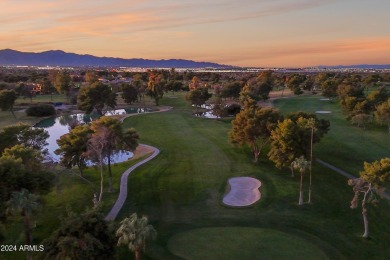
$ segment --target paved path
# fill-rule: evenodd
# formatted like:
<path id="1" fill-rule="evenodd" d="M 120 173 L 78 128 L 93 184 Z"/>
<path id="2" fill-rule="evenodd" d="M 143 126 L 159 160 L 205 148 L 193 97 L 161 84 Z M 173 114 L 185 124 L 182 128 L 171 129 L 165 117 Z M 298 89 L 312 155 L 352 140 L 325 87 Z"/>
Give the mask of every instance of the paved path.
<path id="1" fill-rule="evenodd" d="M 172 109 L 173 107 L 166 106 L 162 106 L 158 108 L 160 109 L 159 110 L 150 112 L 139 113 L 135 113 L 127 114 L 122 118 L 121 119 L 122 123 L 126 118 L 134 116 L 143 115 L 154 113 L 166 112 Z"/>
<path id="2" fill-rule="evenodd" d="M 352 179 L 357 178 L 357 177 L 350 174 L 328 163 L 319 159 L 316 159 L 317 162 L 330 169 L 350 179 Z M 380 195 L 384 198 L 390 201 L 390 194 L 386 192 L 384 192 Z"/>
<path id="3" fill-rule="evenodd" d="M 120 191 L 117 200 L 112 208 L 105 218 L 106 221 L 110 221 L 114 220 L 117 216 L 127 198 L 127 190 L 128 177 L 134 169 L 135 169 L 140 166 L 156 157 L 159 153 L 160 151 L 156 148 L 145 144 L 139 144 L 145 146 L 153 150 L 153 154 L 147 158 L 139 162 L 128 169 L 122 174 L 120 182 Z M 148 112 L 140 114 L 136 113 L 127 115 L 121 119 L 122 123 L 127 117 L 153 113 L 164 112 L 168 111 L 172 109 L 172 107 L 161 107 L 158 111 Z"/>
<path id="4" fill-rule="evenodd" d="M 148 145 L 143 144 L 139 144 L 145 146 L 153 150 L 153 154 L 147 158 L 139 162 L 128 169 L 122 174 L 120 184 L 120 190 L 118 198 L 111 210 L 107 215 L 105 218 L 106 221 L 110 221 L 115 219 L 122 207 L 127 197 L 127 191 L 128 177 L 132 172 L 132 171 L 140 166 L 156 157 L 159 153 L 159 149 L 156 148 Z"/>
<path id="5" fill-rule="evenodd" d="M 357 178 L 357 177 L 350 174 L 330 164 L 326 162 L 319 159 L 316 159 L 317 162 L 330 169 L 350 179 Z"/>

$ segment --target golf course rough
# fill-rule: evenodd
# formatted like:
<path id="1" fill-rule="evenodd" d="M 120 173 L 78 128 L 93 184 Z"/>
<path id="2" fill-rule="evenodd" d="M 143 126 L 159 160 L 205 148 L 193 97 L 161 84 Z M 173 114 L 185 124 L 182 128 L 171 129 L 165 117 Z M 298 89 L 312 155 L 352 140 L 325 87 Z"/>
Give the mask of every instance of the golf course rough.
<path id="1" fill-rule="evenodd" d="M 174 254 L 185 259 L 247 259 L 315 259 L 319 260 L 324 259 L 329 259 L 327 255 L 318 247 L 310 242 L 294 235 L 275 230 L 247 227 L 213 227 L 211 228 L 205 228 L 195 229 L 174 235 L 168 242 L 168 249 Z"/>

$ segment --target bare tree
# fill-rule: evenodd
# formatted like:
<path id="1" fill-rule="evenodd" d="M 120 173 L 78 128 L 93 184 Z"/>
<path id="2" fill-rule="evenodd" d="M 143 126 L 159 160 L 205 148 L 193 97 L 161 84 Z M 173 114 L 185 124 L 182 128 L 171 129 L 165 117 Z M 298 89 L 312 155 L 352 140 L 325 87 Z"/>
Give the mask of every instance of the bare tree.
<path id="1" fill-rule="evenodd" d="M 102 202 L 103 190 L 103 180 L 104 182 L 103 172 L 105 153 L 106 155 L 105 150 L 106 150 L 110 140 L 112 139 L 111 134 L 112 136 L 112 132 L 106 127 L 103 126 L 96 129 L 88 143 L 88 149 L 87 147 L 86 157 L 87 157 L 93 161 L 97 162 L 98 165 L 100 170 L 100 192 L 98 202 Z"/>
<path id="2" fill-rule="evenodd" d="M 364 170 L 360 172 L 360 178 L 350 179 L 348 181 L 348 185 L 353 187 L 354 196 L 351 202 L 351 209 L 357 208 L 359 200 L 359 196 L 362 192 L 363 196 L 361 205 L 362 207 L 362 213 L 364 225 L 364 232 L 363 237 L 368 239 L 369 235 L 369 220 L 368 222 L 366 203 L 374 203 L 378 202 L 375 197 L 374 192 L 382 196 L 385 188 L 383 188 L 390 184 L 390 158 L 383 158 L 383 159 L 370 163 L 364 162 Z"/>
<path id="3" fill-rule="evenodd" d="M 364 238 L 368 238 L 369 234 L 369 230 L 368 223 L 366 203 L 369 195 L 371 197 L 373 193 L 372 190 L 371 184 L 364 180 L 360 178 L 355 178 L 357 179 L 352 179 L 348 180 L 348 184 L 349 186 L 353 186 L 354 196 L 351 202 L 351 207 L 352 209 L 357 208 L 359 195 L 361 193 L 363 193 L 362 206 L 362 213 L 364 224 L 364 232 L 363 236 Z"/>

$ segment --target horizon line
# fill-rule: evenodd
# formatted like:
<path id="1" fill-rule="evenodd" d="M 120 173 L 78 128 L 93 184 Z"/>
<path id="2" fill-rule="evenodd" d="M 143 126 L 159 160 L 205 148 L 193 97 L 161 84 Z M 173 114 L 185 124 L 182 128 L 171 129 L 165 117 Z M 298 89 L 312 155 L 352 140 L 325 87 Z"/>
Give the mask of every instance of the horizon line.
<path id="1" fill-rule="evenodd" d="M 373 64 L 369 63 L 349 64 L 326 65 L 298 66 L 243 66 L 224 64 L 212 61 L 199 61 L 191 59 L 176 58 L 162 59 L 157 59 L 135 58 L 128 58 L 108 56 L 98 56 L 91 54 L 84 54 L 72 52 L 68 52 L 64 50 L 56 49 L 41 51 L 23 51 L 17 50 L 10 48 L 3 48 L 5 49 L 0 49 L 0 51 L 13 51 L 22 53 L 26 53 L 39 54 L 47 52 L 62 52 L 68 54 L 72 54 L 82 56 L 90 56 L 98 58 L 107 58 L 127 60 L 136 60 L 159 61 L 165 61 L 176 60 L 189 61 L 201 63 L 213 63 L 222 66 L 232 67 L 239 68 L 263 68 L 270 69 L 274 68 L 281 69 L 291 69 L 314 68 L 319 68 L 338 67 L 351 68 L 357 66 L 380 66 L 385 65 L 390 66 L 390 62 L 388 63 L 377 63 Z M 365 68 L 368 69 L 370 68 Z"/>

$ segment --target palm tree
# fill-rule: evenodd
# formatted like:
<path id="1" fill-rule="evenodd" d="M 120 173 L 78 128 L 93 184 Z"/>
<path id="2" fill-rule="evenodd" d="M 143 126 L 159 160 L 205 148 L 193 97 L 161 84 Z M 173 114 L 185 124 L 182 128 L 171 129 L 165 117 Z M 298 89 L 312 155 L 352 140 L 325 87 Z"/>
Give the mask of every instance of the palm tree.
<path id="1" fill-rule="evenodd" d="M 24 224 L 24 232 L 27 246 L 32 244 L 32 239 L 31 228 L 30 217 L 34 211 L 38 209 L 39 205 L 38 200 L 39 196 L 31 193 L 25 189 L 23 189 L 19 192 L 12 192 L 10 200 L 7 202 L 8 206 L 8 212 L 16 214 L 20 214 L 23 218 Z M 32 256 L 28 254 L 26 259 L 32 259 Z"/>
<path id="2" fill-rule="evenodd" d="M 122 142 L 122 148 L 125 150 L 131 151 L 132 152 L 137 148 L 138 144 L 139 135 L 138 134 L 134 128 L 129 128 L 124 131 L 121 142 Z"/>
<path id="3" fill-rule="evenodd" d="M 291 167 L 294 169 L 298 169 L 301 175 L 300 182 L 299 203 L 299 205 L 303 205 L 303 177 L 306 170 L 309 166 L 310 162 L 306 160 L 302 155 L 301 157 L 297 158 L 291 163 Z"/>
<path id="4" fill-rule="evenodd" d="M 315 123 L 315 119 L 311 118 L 309 119 L 308 119 L 306 124 L 305 127 L 311 129 L 310 152 L 310 158 L 309 177 L 309 193 L 308 202 L 310 205 L 311 201 L 311 195 L 312 177 L 312 170 L 313 152 L 313 146 L 314 132 L 318 129 L 315 127 L 316 121 Z"/>
<path id="5" fill-rule="evenodd" d="M 155 239 L 157 235 L 157 233 L 153 226 L 148 224 L 148 218 L 145 216 L 138 218 L 137 214 L 133 213 L 129 218 L 126 218 L 120 222 L 120 227 L 116 232 L 116 236 L 119 237 L 117 245 L 128 245 L 129 250 L 134 252 L 136 260 L 140 260 L 140 252 L 141 250 L 145 251 L 146 245 L 146 240 Z"/>

